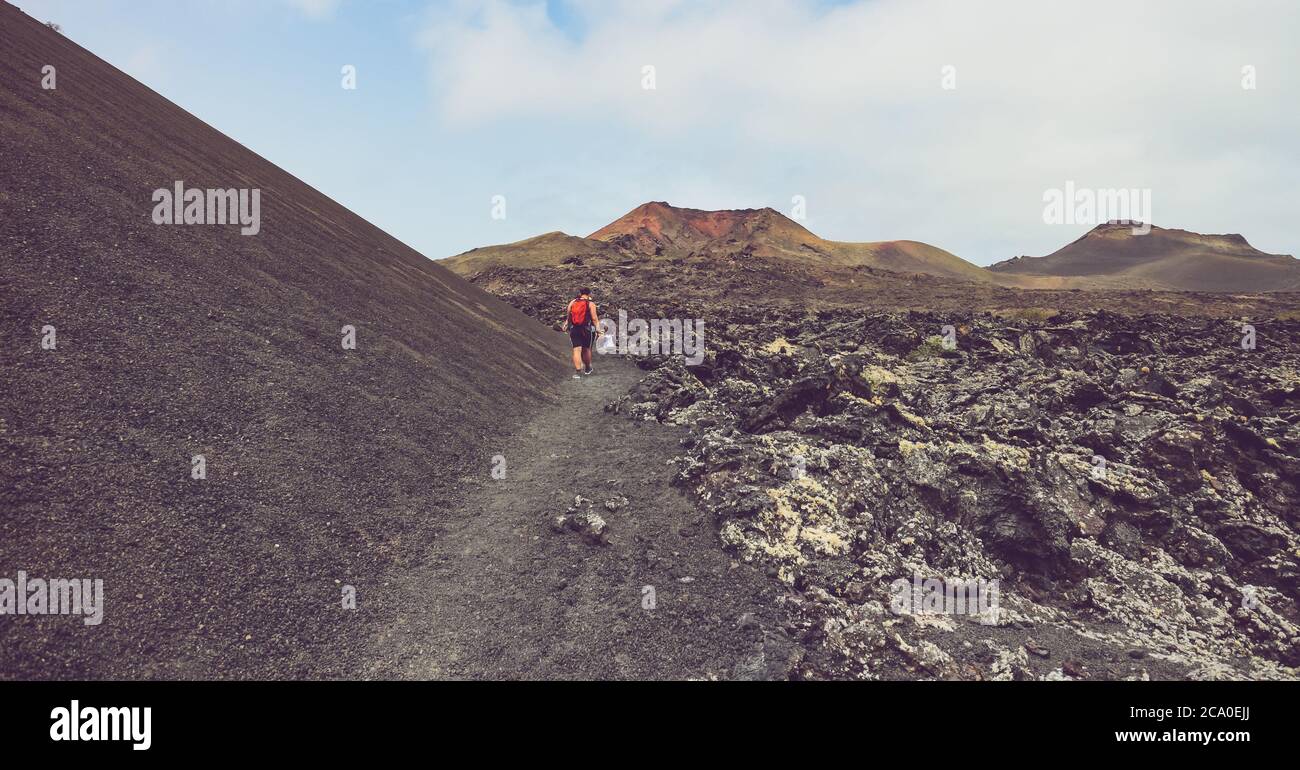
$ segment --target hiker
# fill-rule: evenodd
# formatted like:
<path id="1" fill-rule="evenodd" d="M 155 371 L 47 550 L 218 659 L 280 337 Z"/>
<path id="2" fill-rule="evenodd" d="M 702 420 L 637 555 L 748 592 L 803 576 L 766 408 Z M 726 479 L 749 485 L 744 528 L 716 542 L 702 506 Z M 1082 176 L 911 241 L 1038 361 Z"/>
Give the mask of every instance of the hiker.
<path id="1" fill-rule="evenodd" d="M 575 369 L 574 379 L 580 379 L 582 374 L 590 375 L 592 371 L 591 363 L 592 345 L 599 335 L 598 328 L 599 320 L 595 304 L 591 301 L 589 288 L 581 288 L 577 295 L 568 305 L 564 322 L 573 346 L 573 362 Z"/>

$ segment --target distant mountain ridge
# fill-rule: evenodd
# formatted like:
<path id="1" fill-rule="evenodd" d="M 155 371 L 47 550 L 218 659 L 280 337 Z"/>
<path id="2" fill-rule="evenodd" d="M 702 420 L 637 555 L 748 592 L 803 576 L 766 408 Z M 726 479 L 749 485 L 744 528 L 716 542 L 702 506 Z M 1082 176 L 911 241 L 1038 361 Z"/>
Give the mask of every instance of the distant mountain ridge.
<path id="1" fill-rule="evenodd" d="M 1256 250 L 1240 234 L 1210 235 L 1152 226 L 1148 234 L 1134 235 L 1134 224 L 1114 222 L 1100 225 L 1051 255 L 1040 257 L 1015 257 L 983 269 L 943 249 L 919 241 L 899 240 L 854 243 L 825 240 L 773 208 L 713 210 L 677 207 L 663 201 L 646 202 L 584 238 L 553 232 L 509 244 L 477 248 L 445 260 L 446 265 L 463 276 L 473 276 L 494 267 L 531 268 L 571 265 L 642 265 L 660 262 L 676 265 L 738 264 L 779 273 L 792 268 L 816 274 L 831 283 L 862 269 L 921 275 L 1022 289 L 1145 289 L 1214 292 L 1300 291 L 1300 261 L 1286 255 L 1272 255 Z"/>
<path id="2" fill-rule="evenodd" d="M 1184 230 L 1152 227 L 1148 234 L 1134 234 L 1132 224 L 1108 223 L 1096 227 L 1066 246 L 1044 257 L 1018 257 L 997 263 L 988 268 L 991 272 L 1006 275 L 1088 279 L 1092 278 L 1123 279 L 1135 287 L 1196 291 L 1223 291 L 1250 292 L 1300 289 L 1300 261 L 1290 256 L 1269 254 L 1254 249 L 1241 234 L 1204 235 Z"/>
<path id="3" fill-rule="evenodd" d="M 920 273 L 985 283 L 995 280 L 987 271 L 937 247 L 911 240 L 852 243 L 825 240 L 773 208 L 710 211 L 678 207 L 659 201 L 643 204 L 583 239 L 556 232 L 509 244 L 474 249 L 446 260 L 447 265 L 464 276 L 495 266 L 537 267 L 567 264 L 637 263 L 647 260 L 695 261 L 746 260 L 775 267 L 792 262 L 801 266 L 834 268 L 865 267 L 903 273 Z"/>

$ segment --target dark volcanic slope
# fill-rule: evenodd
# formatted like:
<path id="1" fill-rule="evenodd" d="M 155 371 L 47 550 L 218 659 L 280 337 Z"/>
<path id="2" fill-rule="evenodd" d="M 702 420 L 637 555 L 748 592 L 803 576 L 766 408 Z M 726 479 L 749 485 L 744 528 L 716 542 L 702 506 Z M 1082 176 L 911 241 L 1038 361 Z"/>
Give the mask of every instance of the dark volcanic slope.
<path id="1" fill-rule="evenodd" d="M 382 574 L 421 555 L 437 518 L 456 502 L 451 490 L 469 469 L 489 468 L 490 439 L 529 414 L 560 367 L 540 326 L 432 262 L 8 4 L 0 4 L 0 322 L 0 390 L 0 576 L 103 578 L 107 597 L 103 624 L 94 628 L 73 617 L 0 617 L 0 678 L 61 677 L 354 676 L 357 643 L 395 608 L 385 605 Z M 241 237 L 237 226 L 161 226 L 151 223 L 151 191 L 178 181 L 194 187 L 261 188 L 261 234 Z M 191 456 L 206 455 L 207 480 L 191 480 Z M 341 610 L 342 585 L 356 586 L 358 609 Z M 57 67 L 57 90 L 41 90 L 41 67 Z M 340 328 L 356 325 L 357 349 L 342 350 Z M 57 328 L 57 349 L 41 349 L 41 328 Z"/>
<path id="2" fill-rule="evenodd" d="M 1236 292 L 1289 291 L 1300 289 L 1300 262 L 1291 256 L 1266 254 L 1253 248 L 1240 234 L 1204 235 L 1183 230 L 1153 227 L 1147 235 L 1134 235 L 1130 225 L 1106 224 L 1096 227 L 1075 241 L 1046 257 L 1018 257 L 992 265 L 989 269 L 997 273 L 1019 275 L 1124 279 L 1132 288 L 1157 288 L 1192 291 L 1232 291 Z"/>

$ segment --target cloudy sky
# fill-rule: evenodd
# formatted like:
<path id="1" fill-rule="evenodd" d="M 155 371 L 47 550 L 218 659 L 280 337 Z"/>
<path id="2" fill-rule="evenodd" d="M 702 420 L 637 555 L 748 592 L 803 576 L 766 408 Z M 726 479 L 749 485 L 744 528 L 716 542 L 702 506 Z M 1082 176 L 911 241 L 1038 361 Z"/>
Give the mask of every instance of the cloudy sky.
<path id="1" fill-rule="evenodd" d="M 1149 189 L 1154 224 L 1211 233 L 1239 232 L 1265 252 L 1300 254 L 1300 5 L 1291 0 L 1087 0 L 917 0 L 688 2 L 681 0 L 207 0 L 17 0 L 16 4 L 239 141 L 433 258 L 555 230 L 584 236 L 647 200 L 706 209 L 769 206 L 790 213 L 795 195 L 806 200 L 806 226 L 825 238 L 860 241 L 905 238 L 927 241 L 981 265 L 1020 254 L 1047 254 L 1089 229 L 1085 225 L 1044 223 L 1044 194 L 1072 182 L 1080 189 Z M 342 66 L 357 69 L 357 89 L 341 88 Z M 496 194 L 506 196 L 506 219 L 491 217 Z"/>

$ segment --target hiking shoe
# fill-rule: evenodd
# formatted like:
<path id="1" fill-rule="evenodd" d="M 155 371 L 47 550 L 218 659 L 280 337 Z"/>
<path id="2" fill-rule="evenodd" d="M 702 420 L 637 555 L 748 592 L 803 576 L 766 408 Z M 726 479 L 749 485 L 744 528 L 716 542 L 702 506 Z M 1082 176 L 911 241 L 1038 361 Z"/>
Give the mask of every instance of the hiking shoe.
<path id="1" fill-rule="evenodd" d="M 583 373 L 587 375 L 589 375 L 593 373 L 593 369 L 589 366 L 584 369 Z"/>
<path id="2" fill-rule="evenodd" d="M 576 380 L 580 380 L 581 379 L 581 375 L 577 373 L 575 373 L 572 378 Z"/>

